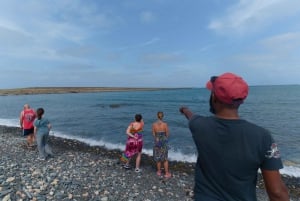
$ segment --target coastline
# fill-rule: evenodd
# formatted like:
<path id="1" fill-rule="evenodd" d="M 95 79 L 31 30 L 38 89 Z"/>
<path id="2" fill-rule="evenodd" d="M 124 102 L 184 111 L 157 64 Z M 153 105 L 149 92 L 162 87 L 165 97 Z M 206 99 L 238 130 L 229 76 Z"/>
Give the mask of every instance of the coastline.
<path id="1" fill-rule="evenodd" d="M 73 93 L 86 93 L 105 92 L 115 92 L 136 91 L 150 91 L 168 89 L 172 89 L 170 88 L 146 88 L 140 87 L 142 88 L 118 87 L 29 87 L 27 88 L 6 89 L 0 89 L 0 96 L 15 95 L 24 95 L 45 94 L 52 94 Z"/>
<path id="2" fill-rule="evenodd" d="M 37 161 L 37 149 L 30 149 L 25 146 L 25 138 L 21 136 L 21 128 L 0 126 L 0 150 L 2 159 L 0 163 L 0 172 L 4 172 L 3 176 L 0 176 L 0 198 L 4 199 L 8 197 L 13 200 L 17 200 L 21 199 L 26 200 L 30 199 L 35 200 L 134 200 L 185 200 L 187 201 L 192 200 L 194 180 L 194 163 L 190 163 L 174 161 L 170 161 L 170 170 L 173 175 L 172 179 L 162 179 L 157 177 L 155 173 L 155 164 L 150 156 L 143 154 L 141 163 L 142 173 L 138 174 L 132 170 L 126 170 L 122 168 L 119 158 L 122 152 L 118 150 L 108 150 L 102 147 L 90 146 L 82 142 L 50 136 L 50 144 L 53 149 L 55 156 L 46 161 Z M 295 178 L 283 175 L 283 179 L 289 189 L 291 200 L 295 201 L 300 200 L 300 178 Z M 260 175 L 258 176 L 257 192 L 258 200 L 268 200 L 263 186 L 263 182 Z"/>

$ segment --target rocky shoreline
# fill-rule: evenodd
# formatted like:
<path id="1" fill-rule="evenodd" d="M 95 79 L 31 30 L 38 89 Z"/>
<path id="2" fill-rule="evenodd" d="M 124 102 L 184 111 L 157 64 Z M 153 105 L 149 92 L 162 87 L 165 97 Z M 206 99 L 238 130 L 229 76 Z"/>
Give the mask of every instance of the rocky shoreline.
<path id="1" fill-rule="evenodd" d="M 73 200 L 106 201 L 110 200 L 121 201 L 188 201 L 193 200 L 194 170 L 194 164 L 174 161 L 170 161 L 170 169 L 173 175 L 172 179 L 165 179 L 157 177 L 155 173 L 155 164 L 150 156 L 146 155 L 142 155 L 141 173 L 136 173 L 132 170 L 124 170 L 119 160 L 121 152 L 118 150 L 108 150 L 102 147 L 92 147 L 80 142 L 51 136 L 50 143 L 53 149 L 55 156 L 45 161 L 41 161 L 37 160 L 37 148 L 28 148 L 25 144 L 25 140 L 21 135 L 21 129 L 12 127 L 0 126 L 0 151 L 1 155 L 0 168 L 0 200 L 6 201 L 13 200 L 36 200 L 40 201 L 47 200 Z M 300 179 L 286 176 L 282 177 L 290 190 L 291 200 L 295 201 L 300 200 Z M 257 195 L 259 201 L 263 201 L 268 200 L 264 189 L 262 180 L 260 178 L 257 187 Z"/>

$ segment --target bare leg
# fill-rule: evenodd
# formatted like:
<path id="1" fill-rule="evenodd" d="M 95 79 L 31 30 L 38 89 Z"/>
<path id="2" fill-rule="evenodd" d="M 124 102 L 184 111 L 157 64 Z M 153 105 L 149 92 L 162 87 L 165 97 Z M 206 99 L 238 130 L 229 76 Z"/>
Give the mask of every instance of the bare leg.
<path id="1" fill-rule="evenodd" d="M 32 143 L 33 145 L 36 141 L 36 135 L 34 133 L 32 136 Z"/>
<path id="2" fill-rule="evenodd" d="M 161 162 L 159 162 L 161 161 L 157 162 L 157 170 L 156 174 L 159 176 L 161 176 Z"/>
<path id="3" fill-rule="evenodd" d="M 161 161 L 157 162 L 157 171 L 160 172 L 161 170 L 161 162 L 159 162 Z"/>
<path id="4" fill-rule="evenodd" d="M 141 152 L 139 152 L 136 158 L 136 168 L 140 168 L 141 156 Z"/>
<path id="5" fill-rule="evenodd" d="M 168 174 L 169 173 L 168 166 L 168 161 L 166 159 L 163 163 L 165 172 L 165 174 Z"/>
<path id="6" fill-rule="evenodd" d="M 169 173 L 168 160 L 165 160 L 164 162 L 165 176 L 166 177 L 168 178 L 171 177 L 171 174 Z"/>
<path id="7" fill-rule="evenodd" d="M 32 146 L 34 142 L 34 134 L 33 133 L 29 135 L 29 142 L 30 140 L 29 145 Z"/>
<path id="8" fill-rule="evenodd" d="M 31 145 L 30 142 L 31 144 L 30 135 L 27 135 L 26 139 L 27 141 L 27 145 L 30 146 Z"/>
<path id="9" fill-rule="evenodd" d="M 27 134 L 27 142 L 28 146 L 32 146 L 33 144 L 33 134 L 29 134 L 28 136 Z"/>

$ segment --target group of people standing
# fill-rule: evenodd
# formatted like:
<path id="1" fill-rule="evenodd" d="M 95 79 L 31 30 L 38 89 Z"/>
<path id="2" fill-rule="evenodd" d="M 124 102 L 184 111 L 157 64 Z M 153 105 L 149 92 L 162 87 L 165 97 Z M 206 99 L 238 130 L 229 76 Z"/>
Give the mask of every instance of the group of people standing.
<path id="1" fill-rule="evenodd" d="M 206 88 L 211 91 L 209 100 L 210 112 L 214 115 L 210 116 L 196 115 L 186 107 L 180 107 L 179 111 L 188 119 L 191 133 L 198 152 L 197 162 L 195 169 L 195 181 L 194 192 L 196 201 L 218 201 L 222 200 L 231 201 L 253 201 L 257 200 L 256 195 L 257 173 L 260 168 L 267 193 L 271 201 L 289 201 L 288 191 L 282 179 L 279 171 L 283 166 L 278 147 L 269 131 L 259 126 L 240 118 L 238 110 L 240 106 L 248 96 L 248 84 L 238 75 L 231 73 L 225 73 L 219 76 L 213 76 L 207 83 Z M 157 175 L 161 176 L 161 163 L 163 163 L 165 170 L 165 177 L 170 177 L 171 175 L 168 170 L 167 150 L 167 139 L 169 135 L 167 124 L 162 121 L 163 115 L 162 111 L 157 113 L 158 121 L 152 125 L 152 130 L 155 143 L 153 149 L 153 157 L 157 164 Z M 136 167 L 135 171 L 139 172 L 142 144 L 142 136 L 141 132 L 144 124 L 140 115 L 136 115 L 136 121 L 130 124 L 127 130 L 128 139 L 127 139 L 125 151 L 122 157 L 126 163 L 124 167 L 128 167 L 130 159 L 137 152 Z"/>
<path id="2" fill-rule="evenodd" d="M 27 146 L 30 148 L 35 146 L 35 141 L 36 141 L 39 154 L 38 159 L 41 160 L 46 160 L 48 156 L 49 157 L 54 155 L 53 154 L 48 142 L 49 133 L 51 128 L 51 125 L 48 119 L 43 117 L 44 113 L 44 109 L 42 108 L 38 108 L 36 112 L 32 107 L 31 109 L 29 104 L 25 104 L 20 114 L 20 126 L 23 131 L 23 137 L 24 135 L 27 139 Z"/>
<path id="3" fill-rule="evenodd" d="M 168 143 L 169 131 L 167 123 L 163 121 L 164 113 L 160 111 L 157 114 L 157 121 L 152 124 L 152 133 L 154 140 L 153 154 L 153 158 L 156 163 L 157 169 L 157 174 L 160 178 L 162 175 L 162 163 L 164 170 L 164 177 L 169 178 L 173 175 L 169 172 L 168 161 Z M 126 131 L 128 138 L 127 138 L 125 150 L 120 159 L 125 163 L 124 166 L 125 169 L 130 169 L 130 161 L 132 157 L 136 155 L 135 168 L 135 172 L 141 172 L 140 166 L 141 158 L 143 143 L 143 136 L 142 131 L 143 133 L 144 123 L 141 114 L 135 114 L 135 121 L 130 123 Z"/>
<path id="4" fill-rule="evenodd" d="M 241 200 L 253 201 L 257 200 L 256 195 L 257 172 L 260 168 L 264 181 L 266 190 L 271 201 L 289 201 L 288 190 L 283 182 L 279 171 L 283 166 L 278 147 L 269 131 L 261 127 L 240 118 L 238 111 L 240 106 L 244 101 L 248 95 L 248 85 L 241 77 L 232 73 L 225 73 L 221 75 L 212 77 L 207 83 L 206 87 L 211 91 L 209 100 L 210 112 L 214 115 L 210 116 L 196 115 L 186 107 L 182 107 L 178 110 L 189 120 L 189 128 L 197 148 L 198 154 L 195 170 L 195 187 L 194 185 L 195 200 L 200 201 L 218 201 L 222 200 L 231 201 L 236 201 Z M 51 153 L 48 148 L 47 144 L 47 140 L 51 126 L 48 120 L 43 118 L 44 110 L 40 108 L 34 113 L 26 103 L 20 117 L 20 122 L 21 126 L 24 130 L 24 134 L 27 138 L 29 147 L 33 145 L 34 136 L 36 135 L 39 152 L 39 157 L 45 159 Z M 164 168 L 164 177 L 169 178 L 173 175 L 169 172 L 168 161 L 168 142 L 169 132 L 168 125 L 163 120 L 164 112 L 157 112 L 157 121 L 152 124 L 152 132 L 154 141 L 153 152 L 153 158 L 156 162 L 157 168 L 157 175 L 162 177 L 162 164 Z M 135 172 L 141 172 L 140 166 L 143 143 L 143 136 L 144 122 L 141 114 L 136 114 L 134 121 L 130 123 L 126 131 L 127 137 L 125 150 L 121 158 L 124 163 L 124 168 L 130 168 L 130 160 L 136 155 L 135 168 Z"/>

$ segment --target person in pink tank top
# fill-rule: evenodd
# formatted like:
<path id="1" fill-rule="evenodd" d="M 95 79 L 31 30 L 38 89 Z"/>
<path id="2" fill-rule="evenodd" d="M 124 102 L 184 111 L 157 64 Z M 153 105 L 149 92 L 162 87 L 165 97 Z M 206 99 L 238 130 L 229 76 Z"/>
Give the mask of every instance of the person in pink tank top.
<path id="1" fill-rule="evenodd" d="M 26 136 L 27 140 L 27 144 L 29 147 L 33 147 L 34 145 L 34 138 L 35 140 L 34 132 L 34 128 L 33 123 L 36 117 L 36 112 L 32 109 L 30 108 L 29 104 L 25 104 L 24 107 L 23 111 L 20 114 L 20 126 L 22 130 L 23 128 L 23 136 Z"/>

